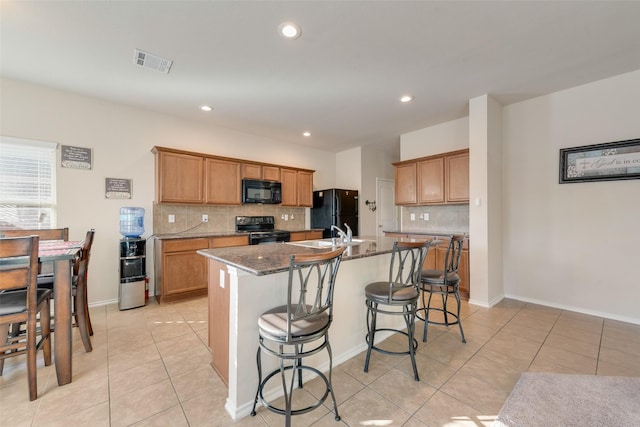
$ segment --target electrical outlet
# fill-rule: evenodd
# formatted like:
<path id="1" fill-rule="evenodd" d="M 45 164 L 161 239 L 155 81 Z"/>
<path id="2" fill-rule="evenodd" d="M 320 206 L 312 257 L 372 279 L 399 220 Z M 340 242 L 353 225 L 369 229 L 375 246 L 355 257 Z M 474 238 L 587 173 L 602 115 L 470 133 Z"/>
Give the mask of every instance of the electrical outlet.
<path id="1" fill-rule="evenodd" d="M 423 220 L 428 221 L 430 217 L 429 218 L 429 214 L 430 213 L 427 212 L 423 213 Z"/>
<path id="2" fill-rule="evenodd" d="M 287 221 L 289 220 L 289 215 L 287 214 L 284 215 L 284 220 Z"/>
<path id="3" fill-rule="evenodd" d="M 175 223 L 175 215 L 171 214 L 169 214 L 168 217 L 168 222 L 171 223 Z"/>
<path id="4" fill-rule="evenodd" d="M 208 222 L 208 214 L 202 214 L 202 222 Z"/>
<path id="5" fill-rule="evenodd" d="M 410 219 L 411 221 L 415 221 L 416 217 L 415 218 L 415 213 L 411 213 L 410 215 Z"/>

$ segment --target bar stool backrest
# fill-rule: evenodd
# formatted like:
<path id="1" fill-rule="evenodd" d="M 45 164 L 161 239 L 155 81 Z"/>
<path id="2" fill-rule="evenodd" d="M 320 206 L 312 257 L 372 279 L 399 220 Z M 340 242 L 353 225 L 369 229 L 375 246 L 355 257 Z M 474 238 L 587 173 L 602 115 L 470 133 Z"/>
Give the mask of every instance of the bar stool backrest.
<path id="1" fill-rule="evenodd" d="M 408 242 L 396 241 L 393 248 L 390 265 L 389 274 L 389 290 L 388 303 L 392 302 L 394 293 L 398 288 L 407 287 L 417 287 L 420 282 L 422 268 L 430 243 L 428 242 Z"/>
<path id="2" fill-rule="evenodd" d="M 460 260 L 462 252 L 462 247 L 466 236 L 462 234 L 455 234 L 457 235 L 452 235 L 449 241 L 447 251 L 445 256 L 444 273 L 443 277 L 444 277 L 445 285 L 449 279 L 457 274 Z"/>
<path id="3" fill-rule="evenodd" d="M 332 322 L 333 304 L 333 298 L 335 287 L 335 280 L 345 247 L 333 251 L 307 255 L 292 255 L 290 260 L 288 286 L 287 323 L 287 334 L 286 341 L 290 342 L 295 339 L 292 332 L 292 323 L 304 319 L 316 317 L 326 311 L 329 317 L 328 328 Z"/>

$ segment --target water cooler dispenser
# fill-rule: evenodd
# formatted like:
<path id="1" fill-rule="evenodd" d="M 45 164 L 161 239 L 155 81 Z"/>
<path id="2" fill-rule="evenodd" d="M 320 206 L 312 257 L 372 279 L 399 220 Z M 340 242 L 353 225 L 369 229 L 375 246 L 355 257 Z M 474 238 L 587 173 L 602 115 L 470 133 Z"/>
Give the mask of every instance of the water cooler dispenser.
<path id="1" fill-rule="evenodd" d="M 146 301 L 145 297 L 146 279 L 146 239 L 141 238 L 144 228 L 143 224 L 144 212 L 144 208 L 121 208 L 120 215 L 120 233 L 124 236 L 120 242 L 120 275 L 119 298 L 119 309 L 122 310 L 144 306 Z"/>

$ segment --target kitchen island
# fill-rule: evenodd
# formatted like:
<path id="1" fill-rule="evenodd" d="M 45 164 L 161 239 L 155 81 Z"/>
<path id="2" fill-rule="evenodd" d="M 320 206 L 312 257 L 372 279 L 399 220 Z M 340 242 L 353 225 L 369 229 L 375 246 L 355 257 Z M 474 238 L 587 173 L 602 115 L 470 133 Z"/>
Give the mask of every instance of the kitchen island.
<path id="1" fill-rule="evenodd" d="M 249 246 L 201 250 L 197 253 L 209 259 L 209 345 L 212 350 L 213 359 L 212 366 L 229 387 L 225 409 L 235 421 L 251 413 L 258 380 L 256 361 L 256 353 L 258 346 L 258 334 L 257 319 L 264 312 L 285 302 L 287 289 L 289 260 L 291 255 L 331 250 L 331 246 L 320 248 L 300 242 L 291 242 Z M 337 276 L 334 298 L 334 319 L 330 335 L 335 367 L 366 349 L 366 316 L 364 288 L 370 282 L 388 279 L 388 270 L 393 244 L 398 237 L 357 237 L 360 242 L 349 245 L 346 250 Z M 328 371 L 328 357 L 322 353 L 313 357 L 310 363 L 322 371 Z M 263 357 L 263 373 L 276 368 L 275 359 Z M 281 388 L 275 386 L 264 393 L 269 400 L 282 394 Z M 402 328 L 400 323 L 387 325 Z"/>

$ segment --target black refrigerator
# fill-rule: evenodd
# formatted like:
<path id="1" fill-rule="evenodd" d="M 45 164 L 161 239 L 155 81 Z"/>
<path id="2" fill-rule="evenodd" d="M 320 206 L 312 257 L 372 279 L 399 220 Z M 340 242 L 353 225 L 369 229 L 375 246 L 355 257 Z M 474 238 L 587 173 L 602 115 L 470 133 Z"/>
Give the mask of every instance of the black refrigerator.
<path id="1" fill-rule="evenodd" d="M 345 222 L 351 228 L 354 236 L 358 235 L 358 190 L 331 189 L 327 189 L 313 192 L 313 207 L 311 211 L 311 227 L 315 229 L 323 229 L 323 238 L 337 237 L 336 231 L 331 229 L 332 225 L 336 225 L 346 232 Z"/>

